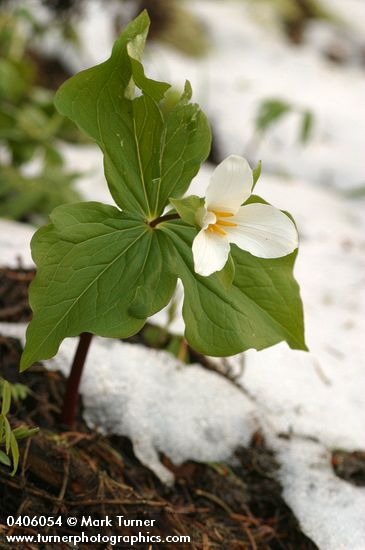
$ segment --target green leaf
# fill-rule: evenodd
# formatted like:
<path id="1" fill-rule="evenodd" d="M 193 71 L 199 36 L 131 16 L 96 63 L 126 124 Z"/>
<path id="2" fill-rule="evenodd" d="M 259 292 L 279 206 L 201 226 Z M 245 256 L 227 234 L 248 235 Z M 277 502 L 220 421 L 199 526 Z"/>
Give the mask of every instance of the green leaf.
<path id="1" fill-rule="evenodd" d="M 38 433 L 39 429 L 40 428 L 28 428 L 20 426 L 20 427 L 13 429 L 13 433 L 16 439 L 19 440 L 30 437 Z"/>
<path id="2" fill-rule="evenodd" d="M 111 192 L 117 204 L 126 210 L 138 212 L 143 215 L 150 212 L 151 208 L 149 195 L 151 186 L 155 187 L 154 179 L 159 176 L 157 166 L 159 156 L 150 162 L 157 149 L 162 130 L 163 121 L 155 100 L 160 99 L 168 88 L 167 84 L 150 81 L 146 79 L 138 61 L 143 49 L 149 25 L 148 13 L 143 12 L 138 18 L 131 22 L 115 43 L 110 59 L 99 65 L 78 74 L 64 83 L 56 94 L 55 103 L 58 110 L 78 124 L 80 128 L 99 144 L 105 155 L 104 162 L 105 170 Z M 135 81 L 143 88 L 144 95 L 132 101 Z M 148 149 L 141 151 L 141 143 L 149 143 Z"/>
<path id="3" fill-rule="evenodd" d="M 164 120 L 158 103 L 170 85 L 146 78 L 140 61 L 149 25 L 148 13 L 144 12 L 130 24 L 115 43 L 110 59 L 102 64 L 82 72 L 65 82 L 56 95 L 55 102 L 57 109 L 72 120 L 93 139 L 98 143 L 104 154 L 104 168 L 110 191 L 117 205 L 125 210 L 138 213 L 149 220 L 157 218 L 162 212 L 170 196 L 178 197 L 183 194 L 208 154 L 210 146 L 210 130 L 205 117 L 197 105 L 190 104 L 191 90 L 188 84 L 180 101 Z M 135 84 L 143 94 L 135 98 Z"/>
<path id="4" fill-rule="evenodd" d="M 5 426 L 4 418 L 5 418 L 4 416 L 0 415 L 0 446 L 3 442 L 3 438 Z"/>
<path id="5" fill-rule="evenodd" d="M 18 124 L 20 129 L 24 134 L 26 138 L 42 141 L 50 139 L 57 131 L 62 121 L 62 119 L 57 112 L 51 117 L 42 109 L 35 105 L 29 104 L 31 105 L 26 105 L 19 110 L 18 115 Z"/>
<path id="6" fill-rule="evenodd" d="M 211 134 L 208 122 L 204 114 L 200 109 L 198 105 L 189 103 L 192 93 L 190 83 L 186 82 L 184 92 L 181 99 L 174 109 L 167 115 L 161 146 L 161 181 L 159 185 L 159 210 L 159 214 L 169 199 L 181 197 L 188 189 L 191 181 L 198 171 L 201 164 L 208 156 L 211 144 Z"/>
<path id="7" fill-rule="evenodd" d="M 365 197 L 365 185 L 359 185 L 355 187 L 353 187 L 344 192 L 345 196 L 349 197 L 351 199 L 361 199 Z"/>
<path id="8" fill-rule="evenodd" d="M 0 169 L 0 216 L 23 220 L 35 214 L 43 216 L 48 215 L 54 208 L 60 204 L 75 202 L 80 199 L 79 195 L 71 186 L 77 174 L 65 172 L 61 167 L 51 166 L 46 166 L 44 170 L 41 174 L 30 177 L 25 177 L 20 170 L 10 166 L 2 166 Z"/>
<path id="9" fill-rule="evenodd" d="M 164 307 L 170 299 L 176 284 L 176 276 L 166 270 L 168 249 L 162 246 L 160 233 L 150 228 L 139 216 L 122 212 L 114 207 L 93 202 L 57 207 L 51 215 L 51 224 L 38 230 L 32 240 L 32 253 L 37 266 L 37 274 L 30 287 L 29 299 L 34 315 L 27 331 L 27 341 L 21 361 L 21 370 L 25 370 L 37 360 L 49 358 L 56 353 L 61 342 L 65 337 L 78 335 L 82 332 L 96 333 L 101 336 L 123 338 L 133 335 L 144 325 L 145 318 Z M 129 309 L 135 298 L 139 287 L 153 289 L 152 297 L 138 317 L 130 314 Z"/>
<path id="10" fill-rule="evenodd" d="M 260 350 L 284 340 L 293 348 L 305 350 L 302 304 L 299 293 L 299 288 L 293 276 L 293 267 L 296 253 L 278 259 L 260 259 L 232 245 L 231 252 L 235 265 L 235 274 L 233 282 L 229 289 L 225 288 L 217 274 L 207 277 L 201 277 L 194 272 L 191 245 L 197 231 L 180 221 L 161 223 L 158 227 L 171 241 L 176 251 L 176 273 L 183 283 L 185 295 L 183 309 L 183 315 L 186 327 L 185 336 L 192 347 L 202 353 L 215 356 L 231 355 L 252 348 Z"/>
<path id="11" fill-rule="evenodd" d="M 145 320 L 165 306 L 170 299 L 174 291 L 176 284 L 176 279 L 174 275 L 174 269 L 173 249 L 170 243 L 161 240 L 161 234 L 157 231 L 153 231 L 149 251 L 144 263 L 144 269 L 135 285 L 136 291 L 132 302 L 128 310 L 129 314 L 136 318 Z"/>
<path id="12" fill-rule="evenodd" d="M 231 254 L 229 254 L 228 260 L 222 270 L 216 273 L 218 279 L 222 282 L 223 286 L 227 289 L 231 286 L 235 276 L 235 265 Z"/>
<path id="13" fill-rule="evenodd" d="M 12 162 L 13 166 L 19 166 L 30 161 L 34 156 L 38 149 L 39 143 L 32 140 L 25 136 L 24 135 L 22 140 L 18 142 L 14 142 L 11 144 Z"/>
<path id="14" fill-rule="evenodd" d="M 262 102 L 260 106 L 259 111 L 256 118 L 256 127 L 260 132 L 264 132 L 273 124 L 277 122 L 286 114 L 292 110 L 292 106 L 288 103 L 279 99 L 270 99 Z"/>
<path id="15" fill-rule="evenodd" d="M 246 205 L 256 203 L 265 204 L 269 204 L 268 202 L 263 199 L 259 196 L 254 194 L 251 194 L 249 198 L 246 200 L 244 204 Z"/>
<path id="16" fill-rule="evenodd" d="M 312 133 L 314 120 L 312 112 L 306 110 L 303 114 L 301 130 L 300 135 L 300 141 L 304 144 L 306 144 L 310 138 Z"/>
<path id="17" fill-rule="evenodd" d="M 0 463 L 4 464 L 4 465 L 9 467 L 11 466 L 11 462 L 9 457 L 2 451 L 0 449 Z"/>
<path id="18" fill-rule="evenodd" d="M 15 401 L 24 400 L 29 394 L 31 390 L 26 386 L 25 385 L 16 383 L 11 385 L 11 391 L 12 397 Z"/>
<path id="19" fill-rule="evenodd" d="M 27 84 L 18 64 L 8 59 L 0 59 L 0 99 L 4 99 L 8 101 L 15 101 L 19 100 L 25 91 Z"/>
<path id="20" fill-rule="evenodd" d="M 262 164 L 261 159 L 253 171 L 253 181 L 252 192 L 255 187 L 259 178 L 260 178 L 262 169 Z"/>
<path id="21" fill-rule="evenodd" d="M 6 453 L 8 453 L 10 449 L 11 437 L 11 428 L 9 422 L 5 416 L 3 416 L 4 424 L 5 437 L 5 441 Z"/>
<path id="22" fill-rule="evenodd" d="M 11 401 L 11 387 L 9 383 L 5 380 L 4 380 L 2 384 L 2 404 L 1 415 L 6 416 L 8 413 L 10 409 Z"/>
<path id="23" fill-rule="evenodd" d="M 10 448 L 12 456 L 13 464 L 13 470 L 11 474 L 13 476 L 16 472 L 18 467 L 19 461 L 19 449 L 17 441 L 13 433 L 11 433 L 10 438 Z"/>
<path id="24" fill-rule="evenodd" d="M 170 199 L 170 202 L 175 209 L 179 215 L 181 219 L 190 225 L 196 225 L 196 214 L 199 208 L 204 205 L 204 199 L 199 197 L 195 195 L 192 195 L 182 199 Z"/>

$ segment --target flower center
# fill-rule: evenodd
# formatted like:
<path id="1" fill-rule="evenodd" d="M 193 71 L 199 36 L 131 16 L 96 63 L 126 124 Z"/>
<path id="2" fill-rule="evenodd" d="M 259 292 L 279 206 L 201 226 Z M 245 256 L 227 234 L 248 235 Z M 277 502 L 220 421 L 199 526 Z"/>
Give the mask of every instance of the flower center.
<path id="1" fill-rule="evenodd" d="M 222 218 L 226 218 L 231 217 L 235 214 L 233 214 L 229 212 L 212 210 L 216 217 L 216 220 L 214 224 L 209 224 L 208 226 L 208 230 L 213 233 L 217 233 L 224 236 L 228 234 L 227 233 L 222 227 L 237 227 L 236 223 L 220 219 Z"/>

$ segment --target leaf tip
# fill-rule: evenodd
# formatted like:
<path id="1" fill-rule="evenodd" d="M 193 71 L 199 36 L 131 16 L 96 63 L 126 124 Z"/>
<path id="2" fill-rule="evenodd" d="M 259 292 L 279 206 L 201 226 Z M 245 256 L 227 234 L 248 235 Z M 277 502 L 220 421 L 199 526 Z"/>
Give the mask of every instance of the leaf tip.
<path id="1" fill-rule="evenodd" d="M 185 82 L 183 96 L 182 94 L 182 99 L 189 101 L 192 97 L 192 88 L 191 84 L 189 80 L 186 80 Z"/>
<path id="2" fill-rule="evenodd" d="M 20 360 L 19 368 L 19 372 L 21 373 L 27 370 L 33 363 L 31 360 L 30 362 L 27 356 L 26 350 L 24 350 Z"/>
<path id="3" fill-rule="evenodd" d="M 261 175 L 262 167 L 262 162 L 260 159 L 256 167 L 253 171 L 253 183 L 252 190 L 254 189 Z"/>
<path id="4" fill-rule="evenodd" d="M 149 14 L 146 8 L 145 7 L 137 17 L 136 20 L 140 20 L 145 22 L 149 25 L 151 21 L 149 15 Z"/>

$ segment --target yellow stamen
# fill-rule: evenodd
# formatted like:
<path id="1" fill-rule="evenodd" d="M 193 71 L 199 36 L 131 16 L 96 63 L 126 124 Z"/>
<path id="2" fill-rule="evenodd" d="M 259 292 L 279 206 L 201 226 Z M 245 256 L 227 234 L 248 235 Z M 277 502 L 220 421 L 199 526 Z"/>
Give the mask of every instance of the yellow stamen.
<path id="1" fill-rule="evenodd" d="M 218 220 L 217 219 L 216 224 L 223 226 L 232 227 L 237 227 L 237 223 L 230 222 L 222 220 Z"/>
<path id="2" fill-rule="evenodd" d="M 208 226 L 208 230 L 211 232 L 215 232 L 219 234 L 224 236 L 228 234 L 216 224 L 211 224 Z"/>
<path id="3" fill-rule="evenodd" d="M 218 217 L 231 217 L 235 214 L 229 212 L 221 211 L 217 211 L 213 210 L 214 214 Z"/>

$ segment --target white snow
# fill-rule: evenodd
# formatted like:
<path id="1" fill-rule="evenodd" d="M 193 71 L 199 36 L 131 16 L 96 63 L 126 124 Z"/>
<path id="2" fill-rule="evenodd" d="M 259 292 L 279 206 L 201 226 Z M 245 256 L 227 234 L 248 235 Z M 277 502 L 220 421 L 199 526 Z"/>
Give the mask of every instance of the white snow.
<path id="1" fill-rule="evenodd" d="M 77 171 L 83 175 L 74 183 L 76 188 L 85 200 L 98 201 L 108 204 L 116 205 L 107 187 L 103 169 L 103 157 L 100 149 L 93 145 L 84 145 L 76 147 L 65 143 L 61 144 L 61 151 L 70 172 Z"/>
<path id="2" fill-rule="evenodd" d="M 0 218 L 0 266 L 5 266 L 13 268 L 22 267 L 29 268 L 34 266 L 31 256 L 31 253 L 29 244 L 34 232 L 34 228 L 32 226 Z"/>
<path id="3" fill-rule="evenodd" d="M 335 477 L 330 466 L 330 453 L 320 445 L 313 442 L 292 440 L 288 442 L 281 441 L 279 445 L 273 441 L 273 447 L 276 451 L 276 456 L 281 464 L 280 477 L 284 487 L 283 495 L 295 514 L 300 520 L 302 529 L 318 546 L 322 550 L 364 550 L 365 544 L 365 528 L 364 524 L 365 510 L 365 497 L 364 490 Z"/>
<path id="4" fill-rule="evenodd" d="M 335 186 L 341 189 L 352 189 L 364 184 L 365 172 L 363 159 L 365 115 L 365 103 L 363 99 L 363 67 L 359 64 L 336 65 L 323 55 L 317 41 L 327 43 L 327 36 L 346 44 L 356 44 L 361 56 L 365 15 L 365 3 L 360 0 L 327 0 L 328 6 L 340 18 L 336 30 L 324 23 L 314 23 L 308 28 L 306 43 L 296 46 L 289 44 L 269 10 L 262 10 L 262 3 L 205 0 L 200 2 L 184 2 L 203 22 L 210 37 L 211 52 L 201 59 L 187 57 L 163 45 L 149 43 L 145 58 L 146 71 L 150 76 L 172 83 L 175 88 L 182 90 L 187 77 L 192 83 L 194 96 L 207 114 L 213 126 L 222 156 L 235 153 L 265 160 L 266 166 L 277 173 L 303 177 L 326 186 Z M 80 70 L 101 62 L 109 57 L 114 37 L 112 22 L 107 11 L 101 8 L 98 1 L 92 0 L 85 6 L 86 12 L 79 27 L 82 47 L 80 53 L 67 46 L 61 48 L 56 36 L 49 36 L 49 48 L 63 55 L 65 62 L 74 70 Z M 255 118 L 260 102 L 269 98 L 285 99 L 299 110 L 311 110 L 315 120 L 313 137 L 305 147 L 298 140 L 299 113 L 294 113 L 281 121 L 260 142 L 255 135 Z"/>
<path id="5" fill-rule="evenodd" d="M 261 160 L 273 171 L 309 179 L 327 186 L 332 185 L 342 189 L 353 188 L 364 183 L 365 175 L 363 156 L 364 145 L 365 105 L 363 98 L 363 67 L 338 66 L 325 59 L 310 43 L 295 47 L 290 45 L 270 19 L 265 26 L 262 20 L 258 23 L 256 11 L 251 2 L 220 2 L 206 1 L 189 4 L 208 28 L 214 46 L 208 58 L 194 60 L 187 58 L 176 52 L 157 45 L 148 49 L 147 66 L 151 76 L 171 82 L 178 88 L 182 89 L 185 77 L 191 81 L 194 92 L 194 97 L 206 112 L 216 132 L 217 141 L 223 157 L 232 153 L 245 154 Z M 278 98 L 288 101 L 301 109 L 309 109 L 315 117 L 314 136 L 304 148 L 298 141 L 299 115 L 291 115 L 275 126 L 261 142 L 254 137 L 255 129 L 254 119 L 260 102 L 268 98 Z M 363 18 L 365 20 L 364 2 L 357 2 Z"/>
<path id="6" fill-rule="evenodd" d="M 163 452 L 174 462 L 178 464 L 190 459 L 206 462 L 228 459 L 239 445 L 247 445 L 256 425 L 253 405 L 243 393 L 222 377 L 197 365 L 184 365 L 168 353 L 112 340 L 96 338 L 93 343 L 81 389 L 84 398 L 85 418 L 90 425 L 101 428 L 105 432 L 128 436 L 131 440 L 137 457 L 166 483 L 173 482 L 173 475 L 161 464 L 158 453 Z M 51 368 L 60 369 L 66 374 L 71 358 L 72 347 L 66 342 L 57 359 L 48 362 Z"/>
<path id="7" fill-rule="evenodd" d="M 175 476 L 160 462 L 159 453 L 163 451 L 174 463 L 179 464 L 189 459 L 204 462 L 228 460 L 239 446 L 248 444 L 252 434 L 258 427 L 253 402 L 241 391 L 223 377 L 196 364 L 187 366 L 176 359 L 169 353 L 105 338 L 93 337 L 80 389 L 83 399 L 85 419 L 89 425 L 107 433 L 128 436 L 132 442 L 136 456 L 164 482 L 171 485 Z M 66 339 L 56 357 L 45 362 L 49 369 L 59 370 L 67 377 L 78 339 Z M 24 342 L 26 325 L 6 323 L 0 323 L 0 334 L 18 338 Z"/>

